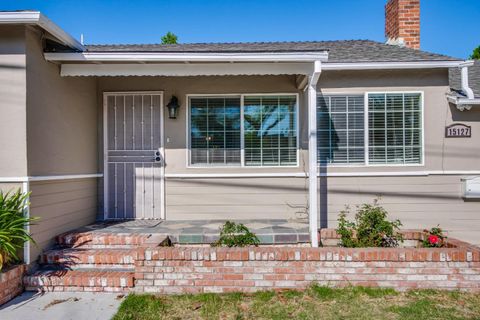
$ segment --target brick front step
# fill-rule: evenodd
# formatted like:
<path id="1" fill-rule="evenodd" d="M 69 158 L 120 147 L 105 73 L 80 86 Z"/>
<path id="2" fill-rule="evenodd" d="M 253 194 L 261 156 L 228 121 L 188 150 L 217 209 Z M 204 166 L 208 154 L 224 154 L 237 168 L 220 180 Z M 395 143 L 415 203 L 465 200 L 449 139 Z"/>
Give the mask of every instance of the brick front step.
<path id="1" fill-rule="evenodd" d="M 135 247 L 144 244 L 150 236 L 149 234 L 138 234 L 132 233 L 124 234 L 89 232 L 69 232 L 57 236 L 56 241 L 59 246 L 70 247 L 98 248 L 114 246 L 119 246 L 124 248 Z"/>
<path id="2" fill-rule="evenodd" d="M 117 292 L 125 292 L 134 286 L 134 272 L 126 270 L 117 270 L 115 271 L 102 269 L 88 270 L 64 270 L 39 270 L 30 275 L 25 276 L 23 280 L 26 290 L 33 291 L 39 290 L 44 291 L 94 291 Z"/>
<path id="3" fill-rule="evenodd" d="M 48 264 L 61 265 L 72 269 L 94 267 L 107 268 L 109 267 L 134 268 L 134 263 L 137 258 L 137 249 L 91 249 L 80 247 L 78 248 L 66 248 L 48 251 L 42 254 L 39 261 L 40 264 Z"/>

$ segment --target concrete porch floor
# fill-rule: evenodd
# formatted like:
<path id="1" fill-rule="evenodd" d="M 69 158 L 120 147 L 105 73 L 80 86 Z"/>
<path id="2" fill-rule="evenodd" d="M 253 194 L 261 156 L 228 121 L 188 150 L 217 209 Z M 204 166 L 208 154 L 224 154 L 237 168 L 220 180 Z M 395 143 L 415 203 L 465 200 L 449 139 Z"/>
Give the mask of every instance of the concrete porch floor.
<path id="1" fill-rule="evenodd" d="M 84 227 L 81 231 L 87 231 L 103 233 L 130 233 L 160 235 L 169 236 L 173 243 L 184 244 L 208 244 L 217 240 L 219 236 L 221 226 L 224 224 L 225 220 L 169 220 L 165 221 L 151 220 L 129 220 L 131 221 L 102 222 Z M 287 244 L 306 243 L 310 241 L 308 221 L 304 220 L 268 219 L 261 219 L 257 220 L 231 220 L 238 223 L 242 223 L 248 227 L 250 231 L 256 234 L 262 244 Z"/>

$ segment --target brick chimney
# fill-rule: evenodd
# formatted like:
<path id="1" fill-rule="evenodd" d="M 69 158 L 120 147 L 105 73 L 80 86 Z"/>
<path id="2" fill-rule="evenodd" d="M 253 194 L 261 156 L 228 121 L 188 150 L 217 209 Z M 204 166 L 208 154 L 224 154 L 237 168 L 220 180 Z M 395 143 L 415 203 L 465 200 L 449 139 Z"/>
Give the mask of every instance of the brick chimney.
<path id="1" fill-rule="evenodd" d="M 389 0 L 385 6 L 385 30 L 386 42 L 389 44 L 393 44 L 415 49 L 420 49 L 420 0 Z"/>

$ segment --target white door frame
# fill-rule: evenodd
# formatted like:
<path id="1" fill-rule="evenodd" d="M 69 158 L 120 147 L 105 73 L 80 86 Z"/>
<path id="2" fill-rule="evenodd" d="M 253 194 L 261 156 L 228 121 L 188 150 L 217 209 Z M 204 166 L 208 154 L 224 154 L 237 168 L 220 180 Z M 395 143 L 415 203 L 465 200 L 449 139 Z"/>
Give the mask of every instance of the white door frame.
<path id="1" fill-rule="evenodd" d="M 161 118 L 160 125 L 160 132 L 161 136 L 160 143 L 160 155 L 163 160 L 160 170 L 160 181 L 161 189 L 160 196 L 161 206 L 160 211 L 161 219 L 165 219 L 165 159 L 164 126 L 164 91 L 104 91 L 102 96 L 103 98 L 103 193 L 104 191 L 103 200 L 103 216 L 104 220 L 113 220 L 108 218 L 108 170 L 105 169 L 108 168 L 108 135 L 107 96 L 125 95 L 139 95 L 143 94 L 146 95 L 153 94 L 160 95 L 160 114 Z"/>

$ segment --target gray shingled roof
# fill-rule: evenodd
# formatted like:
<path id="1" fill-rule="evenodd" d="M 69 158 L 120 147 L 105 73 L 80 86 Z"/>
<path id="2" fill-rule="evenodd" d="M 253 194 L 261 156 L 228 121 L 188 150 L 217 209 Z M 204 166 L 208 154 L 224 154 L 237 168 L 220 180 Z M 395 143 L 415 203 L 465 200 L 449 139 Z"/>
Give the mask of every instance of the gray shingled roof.
<path id="1" fill-rule="evenodd" d="M 106 45 L 86 45 L 87 52 L 159 52 L 182 53 L 243 53 L 266 52 L 270 53 L 279 52 L 306 52 L 323 51 L 327 50 L 329 53 L 329 58 L 328 62 L 381 62 L 440 61 L 438 60 L 447 61 L 462 60 L 447 56 L 403 47 L 396 46 L 368 40 L 344 40 L 340 41 L 293 42 L 263 42 L 241 43 L 199 43 L 167 45 L 158 44 Z"/>
<path id="2" fill-rule="evenodd" d="M 480 60 L 476 60 L 473 66 L 469 68 L 469 85 L 472 89 L 476 97 L 480 97 Z M 461 74 L 460 69 L 456 68 L 451 68 L 449 72 L 450 87 L 457 92 L 461 91 Z"/>

